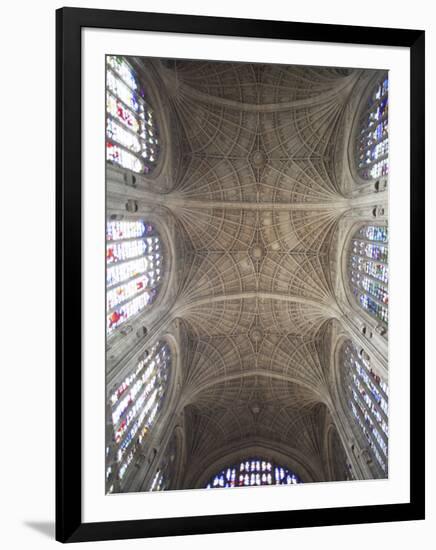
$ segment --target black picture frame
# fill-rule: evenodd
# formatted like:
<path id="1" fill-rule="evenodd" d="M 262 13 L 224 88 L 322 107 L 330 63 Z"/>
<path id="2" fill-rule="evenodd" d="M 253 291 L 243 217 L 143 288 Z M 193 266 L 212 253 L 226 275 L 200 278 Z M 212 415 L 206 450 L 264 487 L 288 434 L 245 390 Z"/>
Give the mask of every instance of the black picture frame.
<path id="1" fill-rule="evenodd" d="M 195 16 L 72 8 L 61 8 L 56 12 L 56 95 L 57 261 L 57 306 L 56 453 L 56 540 L 63 542 L 72 542 L 244 531 L 300 527 L 416 520 L 425 518 L 424 397 L 424 230 L 424 135 L 424 68 L 425 32 L 418 30 L 380 28 Z M 118 29 L 307 41 L 404 47 L 410 50 L 411 75 L 410 79 L 411 167 L 410 179 L 411 249 L 411 337 L 410 402 L 411 410 L 410 499 L 409 503 L 270 512 L 87 523 L 82 523 L 82 450 L 79 437 L 81 412 L 76 397 L 81 394 L 81 330 L 81 275 L 82 271 L 81 228 L 82 195 L 81 188 L 81 28 L 91 28 Z"/>

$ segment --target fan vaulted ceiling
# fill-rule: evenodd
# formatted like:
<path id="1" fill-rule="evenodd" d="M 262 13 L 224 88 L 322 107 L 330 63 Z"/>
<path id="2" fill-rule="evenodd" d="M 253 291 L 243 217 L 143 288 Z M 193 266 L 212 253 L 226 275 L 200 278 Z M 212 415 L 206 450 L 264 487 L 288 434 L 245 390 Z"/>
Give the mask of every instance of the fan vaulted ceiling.
<path id="1" fill-rule="evenodd" d="M 318 461 L 321 432 L 326 414 L 324 404 L 329 400 L 329 323 L 337 314 L 330 268 L 331 239 L 339 218 L 349 206 L 335 175 L 335 156 L 339 146 L 343 148 L 341 125 L 349 96 L 359 76 L 358 72 L 341 69 L 290 66 L 180 61 L 167 61 L 159 63 L 159 72 L 166 86 L 183 134 L 184 169 L 171 194 L 171 208 L 188 245 L 184 258 L 183 275 L 176 308 L 184 330 L 183 390 L 186 431 L 189 435 L 187 452 L 191 463 L 199 463 L 212 453 L 225 451 L 235 446 L 286 444 L 304 454 L 308 462 Z"/>

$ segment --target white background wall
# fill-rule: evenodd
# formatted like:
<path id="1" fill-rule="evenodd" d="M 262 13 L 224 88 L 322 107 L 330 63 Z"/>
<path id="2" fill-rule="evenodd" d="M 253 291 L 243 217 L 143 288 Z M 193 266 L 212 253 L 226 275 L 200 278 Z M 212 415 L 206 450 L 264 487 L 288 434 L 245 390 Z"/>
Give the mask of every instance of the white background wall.
<path id="1" fill-rule="evenodd" d="M 53 0 L 6 2 L 2 5 L 1 55 L 2 70 L 0 127 L 2 179 L 1 191 L 2 255 L 0 315 L 2 324 L 1 381 L 0 525 L 0 543 L 5 549 L 30 548 L 38 550 L 53 547 L 54 491 L 54 249 L 55 204 L 54 200 L 55 126 L 55 9 L 64 5 Z M 215 3 L 192 0 L 163 0 L 152 2 L 133 0 L 97 2 L 75 0 L 73 6 L 227 16 L 427 29 L 427 68 L 434 62 L 434 44 L 432 32 L 436 29 L 436 20 L 429 0 L 416 0 L 402 3 L 388 0 L 374 4 L 376 13 L 371 13 L 370 4 L 348 0 L 248 1 L 221 0 Z M 387 548 L 434 547 L 430 539 L 436 537 L 435 476 L 428 468 L 427 477 L 428 509 L 426 522 L 416 522 L 185 537 L 147 541 L 148 548 L 208 548 L 247 546 L 254 548 L 272 547 L 356 549 Z M 435 195 L 431 190 L 429 127 L 436 126 L 435 111 L 428 100 L 427 111 L 427 213 Z M 430 341 L 434 326 L 429 314 L 434 305 L 434 292 L 427 288 L 427 312 L 428 366 L 434 362 L 434 345 Z M 429 402 L 435 382 L 434 372 L 428 367 L 427 381 L 428 424 L 433 431 L 435 405 Z M 140 548 L 145 541 L 105 542 L 107 548 Z M 434 253 L 430 259 L 431 231 L 435 229 L 428 216 L 427 251 L 429 267 L 434 261 Z M 428 428 L 428 464 L 435 459 L 435 447 Z M 427 99 L 435 92 L 430 82 L 433 75 L 429 69 L 427 77 Z"/>

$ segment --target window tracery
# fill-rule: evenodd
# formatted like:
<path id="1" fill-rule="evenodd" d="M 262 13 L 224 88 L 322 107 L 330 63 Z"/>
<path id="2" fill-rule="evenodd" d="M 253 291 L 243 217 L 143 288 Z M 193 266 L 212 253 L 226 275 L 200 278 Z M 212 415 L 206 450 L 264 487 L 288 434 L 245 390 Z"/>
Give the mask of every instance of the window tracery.
<path id="1" fill-rule="evenodd" d="M 152 303 L 156 297 L 162 280 L 162 273 L 163 261 L 160 238 L 154 226 L 142 220 L 135 221 L 108 221 L 106 228 L 106 282 L 107 334 L 110 334 L 123 323 L 141 311 Z"/>
<path id="2" fill-rule="evenodd" d="M 388 396 L 389 392 L 387 382 L 381 379 L 372 369 L 368 358 L 363 350 L 359 351 L 351 341 L 347 341 L 344 345 L 342 353 L 343 371 L 347 401 L 357 430 L 364 438 L 373 457 L 382 471 L 387 474 L 389 428 L 388 430 Z"/>
<path id="3" fill-rule="evenodd" d="M 137 173 L 150 174 L 156 165 L 159 155 L 160 143 L 157 125 L 153 111 L 145 97 L 145 93 L 136 74 L 124 58 L 120 56 L 107 56 L 106 61 L 106 155 L 107 161 Z"/>
<path id="4" fill-rule="evenodd" d="M 288 469 L 271 461 L 260 458 L 250 458 L 223 469 L 218 474 L 214 475 L 205 488 L 228 487 L 254 486 L 271 485 L 288 485 L 302 483 L 301 479 L 294 473 Z"/>
<path id="5" fill-rule="evenodd" d="M 387 176 L 389 171 L 389 161 L 388 157 L 389 147 L 388 106 L 388 75 L 378 82 L 372 92 L 369 98 L 360 120 L 360 131 L 357 140 L 357 163 L 359 175 L 365 180 L 377 179 L 381 176 Z"/>
<path id="6" fill-rule="evenodd" d="M 389 277 L 388 260 L 388 230 L 386 226 L 367 225 L 359 229 L 351 241 L 349 260 L 349 281 L 352 293 L 360 307 L 384 324 L 388 325 L 388 306 L 389 300 L 388 281 Z"/>
<path id="7" fill-rule="evenodd" d="M 156 422 L 163 404 L 168 386 L 171 368 L 171 349 L 165 341 L 159 341 L 150 351 L 146 351 L 137 363 L 135 368 L 126 376 L 122 382 L 112 393 L 109 398 L 109 403 L 113 428 L 113 438 L 116 449 L 115 455 L 118 466 L 118 476 L 120 480 L 124 477 L 138 449 L 146 439 Z"/>

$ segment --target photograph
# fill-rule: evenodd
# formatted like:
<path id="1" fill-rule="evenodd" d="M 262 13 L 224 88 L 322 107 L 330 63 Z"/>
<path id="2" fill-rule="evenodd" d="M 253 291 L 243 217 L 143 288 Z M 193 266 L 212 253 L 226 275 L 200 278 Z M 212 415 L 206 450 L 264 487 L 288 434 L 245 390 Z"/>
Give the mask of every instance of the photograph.
<path id="1" fill-rule="evenodd" d="M 388 0 L 363 10 L 344 0 L 303 2 L 223 0 L 214 5 L 194 0 L 124 1 L 99 4 L 79 0 L 72 6 L 49 0 L 4 5 L 4 43 L 3 176 L 4 342 L 1 361 L 14 383 L 14 391 L 4 391 L 2 546 L 7 550 L 49 550 L 61 544 L 106 542 L 104 549 L 222 550 L 222 546 L 248 549 L 363 550 L 426 548 L 436 539 L 436 476 L 432 476 L 432 418 L 436 413 L 431 384 L 436 381 L 436 338 L 431 337 L 436 292 L 432 293 L 433 209 L 428 132 L 436 126 L 436 109 L 425 109 L 432 100 L 429 55 L 436 54 L 429 3 L 419 0 L 411 8 Z M 31 233 L 38 238 L 23 252 Z M 37 135 L 28 146 L 23 133 Z M 36 127 L 30 117 L 37 106 Z"/>
<path id="2" fill-rule="evenodd" d="M 143 492 L 281 486 L 273 491 L 299 491 L 294 485 L 328 483 L 366 483 L 389 479 L 389 69 L 133 56 L 118 52 L 105 56 L 105 128 L 101 127 L 101 144 L 105 139 L 105 236 L 106 316 L 105 399 L 105 471 L 100 471 L 107 495 Z"/>

